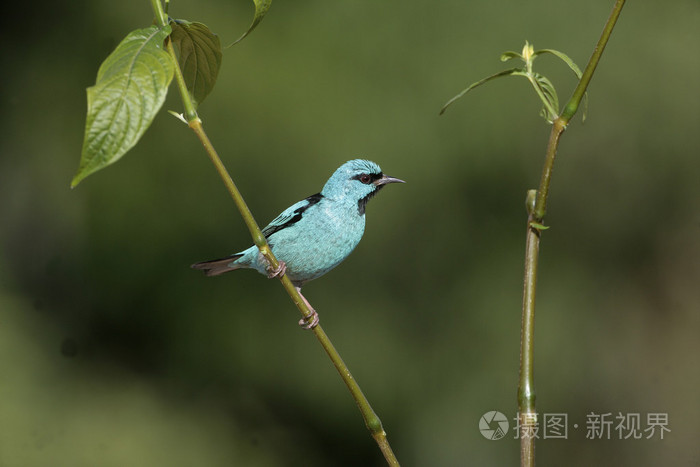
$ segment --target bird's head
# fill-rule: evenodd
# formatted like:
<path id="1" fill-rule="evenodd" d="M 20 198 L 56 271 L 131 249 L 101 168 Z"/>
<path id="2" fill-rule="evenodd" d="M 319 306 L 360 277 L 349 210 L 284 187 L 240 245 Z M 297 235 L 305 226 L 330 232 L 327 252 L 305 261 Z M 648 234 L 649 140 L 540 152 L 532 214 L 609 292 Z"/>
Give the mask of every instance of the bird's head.
<path id="1" fill-rule="evenodd" d="M 364 214 L 366 203 L 385 185 L 391 183 L 405 183 L 404 181 L 384 174 L 376 163 L 366 160 L 357 159 L 346 162 L 338 168 L 325 185 L 321 193 L 326 198 L 357 204 L 360 214 Z"/>

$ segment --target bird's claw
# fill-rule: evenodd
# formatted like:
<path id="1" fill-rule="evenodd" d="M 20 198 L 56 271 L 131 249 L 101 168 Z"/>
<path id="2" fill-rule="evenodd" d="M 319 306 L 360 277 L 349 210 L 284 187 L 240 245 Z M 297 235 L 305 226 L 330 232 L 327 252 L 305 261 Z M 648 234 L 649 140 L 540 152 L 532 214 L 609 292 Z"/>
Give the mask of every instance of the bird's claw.
<path id="1" fill-rule="evenodd" d="M 316 311 L 312 309 L 312 314 L 307 317 L 303 318 L 299 320 L 299 324 L 302 328 L 306 330 L 310 330 L 316 327 L 319 323 L 319 317 Z"/>
<path id="2" fill-rule="evenodd" d="M 278 267 L 275 269 L 271 267 L 271 266 L 267 268 L 267 275 L 269 279 L 271 279 L 277 277 L 281 277 L 285 274 L 286 270 L 286 264 L 283 260 L 278 262 Z"/>

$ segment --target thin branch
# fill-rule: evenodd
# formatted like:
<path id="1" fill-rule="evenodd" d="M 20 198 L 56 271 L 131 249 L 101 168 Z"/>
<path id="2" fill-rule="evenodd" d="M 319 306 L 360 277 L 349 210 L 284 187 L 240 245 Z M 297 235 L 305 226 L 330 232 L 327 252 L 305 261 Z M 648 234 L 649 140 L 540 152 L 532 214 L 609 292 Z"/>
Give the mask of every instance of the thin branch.
<path id="1" fill-rule="evenodd" d="M 179 66 L 175 66 L 176 80 L 185 109 L 185 117 L 189 126 L 195 133 L 204 147 L 205 151 L 230 194 L 244 221 L 249 230 L 254 242 L 273 270 L 278 269 L 279 262 L 272 252 L 266 240 L 246 203 L 203 128 L 201 120 L 198 116 L 192 102 Z M 328 355 L 349 390 L 361 413 L 368 429 L 380 448 L 389 466 L 398 466 L 399 464 L 387 440 L 381 421 L 374 411 L 344 362 L 321 326 L 317 325 L 313 328 L 313 332 Z M 303 316 L 305 320 L 312 317 L 311 311 L 290 280 L 286 275 L 282 275 L 279 279 L 288 294 Z M 151 0 L 158 23 L 163 27 L 167 22 L 167 18 L 163 12 L 160 0 Z M 166 46 L 168 52 L 176 65 L 177 59 L 172 43 L 168 40 Z"/>
<path id="2" fill-rule="evenodd" d="M 617 0 L 591 57 L 573 94 L 559 117 L 554 120 L 546 150 L 544 165 L 534 207 L 528 204 L 528 213 L 523 299 L 520 366 L 518 397 L 521 450 L 521 467 L 535 467 L 535 429 L 537 425 L 536 401 L 533 364 L 535 304 L 540 238 L 543 219 L 545 215 L 552 173 L 560 138 L 570 120 L 575 114 L 590 82 L 624 4 L 626 0 Z"/>
<path id="3" fill-rule="evenodd" d="M 625 0 L 617 0 L 602 32 L 598 42 L 579 82 L 565 108 L 561 115 L 566 124 L 574 116 L 591 80 L 597 66 L 600 60 L 624 5 Z"/>

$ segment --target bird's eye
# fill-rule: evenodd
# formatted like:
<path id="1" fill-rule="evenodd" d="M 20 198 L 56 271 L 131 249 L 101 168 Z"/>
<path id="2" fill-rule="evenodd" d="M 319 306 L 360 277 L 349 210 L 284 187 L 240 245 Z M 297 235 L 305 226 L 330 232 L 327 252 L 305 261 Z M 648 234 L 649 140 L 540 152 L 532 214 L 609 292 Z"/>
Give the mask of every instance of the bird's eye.
<path id="1" fill-rule="evenodd" d="M 359 181 L 364 184 L 368 184 L 371 182 L 371 178 L 369 174 L 361 174 L 359 178 Z"/>

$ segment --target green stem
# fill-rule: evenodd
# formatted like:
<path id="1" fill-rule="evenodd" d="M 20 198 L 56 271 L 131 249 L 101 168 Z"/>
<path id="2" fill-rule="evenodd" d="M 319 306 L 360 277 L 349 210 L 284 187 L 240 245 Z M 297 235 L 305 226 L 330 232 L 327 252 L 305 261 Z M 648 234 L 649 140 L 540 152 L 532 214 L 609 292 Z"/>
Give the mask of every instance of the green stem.
<path id="1" fill-rule="evenodd" d="M 179 66 L 175 66 L 175 79 L 181 95 L 184 109 L 185 109 L 184 116 L 188 123 L 199 119 L 195 107 L 188 90 L 181 70 Z M 177 57 L 174 50 L 174 45 L 173 47 L 172 42 L 169 37 L 166 41 L 166 49 L 176 63 L 177 63 Z"/>
<path id="2" fill-rule="evenodd" d="M 574 116 L 590 82 L 604 50 L 607 44 L 624 5 L 625 0 L 617 0 L 609 17 L 593 52 L 578 84 L 562 113 L 562 119 L 567 123 Z"/>
<path id="3" fill-rule="evenodd" d="M 534 326 L 536 287 L 540 237 L 540 230 L 531 225 L 535 220 L 532 213 L 528 216 L 528 226 L 527 231 L 523 299 L 520 363 L 520 374 L 518 390 L 519 423 L 521 446 L 521 466 L 534 466 L 535 437 L 531 435 L 537 425 L 536 404 L 536 396 L 534 386 L 534 369 L 533 358 Z"/>
<path id="4" fill-rule="evenodd" d="M 535 430 L 538 425 L 537 420 L 533 364 L 535 304 L 541 229 L 546 210 L 553 168 L 561 135 L 576 112 L 590 82 L 626 0 L 617 0 L 591 57 L 573 94 L 567 103 L 561 116 L 554 120 L 547 146 L 543 168 L 534 206 L 528 205 L 528 214 L 524 279 L 519 383 L 518 390 L 518 397 L 521 449 L 521 467 L 531 467 L 535 465 Z"/>
<path id="5" fill-rule="evenodd" d="M 317 338 L 330 358 L 344 382 L 348 388 L 359 409 L 362 414 L 366 426 L 377 443 L 389 466 L 399 466 L 398 461 L 394 454 L 388 441 L 384 430 L 381 421 L 374 411 L 347 367 L 320 325 L 318 325 L 313 330 Z"/>
<path id="6" fill-rule="evenodd" d="M 185 117 L 189 126 L 196 134 L 219 175 L 230 194 L 244 221 L 252 237 L 254 242 L 273 270 L 279 268 L 279 262 L 272 252 L 266 239 L 246 203 L 203 128 L 202 123 L 196 112 L 192 102 L 179 66 L 175 70 L 177 83 L 185 109 Z M 348 388 L 360 411 L 367 427 L 383 454 L 388 465 L 395 466 L 399 464 L 389 444 L 380 419 L 376 414 L 346 365 L 321 326 L 317 325 L 312 330 Z M 307 322 L 312 318 L 313 314 L 291 281 L 286 275 L 282 275 L 279 280 Z M 160 0 L 151 0 L 158 23 L 163 27 L 167 22 L 167 18 L 163 12 Z M 175 64 L 177 59 L 172 43 L 168 40 L 165 46 Z"/>
<path id="7" fill-rule="evenodd" d="M 540 183 L 533 212 L 531 214 L 535 222 L 542 223 L 544 217 L 546 213 L 546 207 L 551 179 L 558 146 L 560 137 L 566 128 L 565 124 L 561 117 L 557 117 L 553 122 L 547 147 L 545 157 Z"/>
<path id="8" fill-rule="evenodd" d="M 151 0 L 152 10 L 153 8 L 156 23 L 161 27 L 165 27 L 168 23 L 168 19 L 167 15 L 164 10 L 160 0 Z"/>

